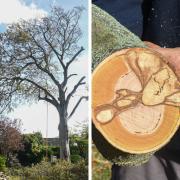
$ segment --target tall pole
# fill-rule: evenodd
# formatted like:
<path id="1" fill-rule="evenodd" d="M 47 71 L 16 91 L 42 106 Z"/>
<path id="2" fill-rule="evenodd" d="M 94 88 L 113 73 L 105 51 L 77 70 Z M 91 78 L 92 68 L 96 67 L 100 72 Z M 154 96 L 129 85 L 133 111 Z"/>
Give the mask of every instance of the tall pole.
<path id="1" fill-rule="evenodd" d="M 46 158 L 48 158 L 48 103 L 47 101 L 46 112 L 47 117 L 46 120 Z"/>

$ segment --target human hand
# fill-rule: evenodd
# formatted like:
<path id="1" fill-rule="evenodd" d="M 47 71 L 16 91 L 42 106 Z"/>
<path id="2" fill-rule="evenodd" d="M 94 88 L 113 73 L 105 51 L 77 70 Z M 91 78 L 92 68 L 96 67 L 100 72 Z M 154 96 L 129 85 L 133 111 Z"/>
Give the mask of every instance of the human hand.
<path id="1" fill-rule="evenodd" d="M 160 53 L 167 58 L 167 60 L 171 67 L 174 67 L 172 68 L 176 71 L 175 72 L 180 79 L 180 47 L 172 48 L 163 48 L 151 42 L 145 41 L 143 42 L 151 49 L 156 51 Z"/>

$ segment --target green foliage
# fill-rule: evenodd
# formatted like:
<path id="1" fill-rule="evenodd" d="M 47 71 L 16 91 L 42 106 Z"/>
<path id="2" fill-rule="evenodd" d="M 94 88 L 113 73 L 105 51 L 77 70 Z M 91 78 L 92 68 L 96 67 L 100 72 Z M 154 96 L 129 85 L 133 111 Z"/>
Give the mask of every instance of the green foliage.
<path id="1" fill-rule="evenodd" d="M 1 155 L 0 156 L 0 171 L 4 171 L 6 167 L 6 157 Z"/>
<path id="2" fill-rule="evenodd" d="M 85 129 L 79 134 L 74 134 L 70 135 L 70 144 L 71 158 L 72 162 L 74 162 L 78 161 L 78 157 L 80 160 L 80 157 L 84 159 L 85 159 L 86 162 L 88 162 L 88 133 L 87 129 Z"/>
<path id="3" fill-rule="evenodd" d="M 75 164 L 67 162 L 68 161 L 58 161 L 57 163 L 53 164 L 43 161 L 42 162 L 36 165 L 31 167 L 27 167 L 19 169 L 10 169 L 8 173 L 12 176 L 18 176 L 22 179 L 27 179 L 38 180 L 36 179 L 43 180 L 87 180 L 88 178 L 88 170 L 86 164 L 85 166 L 85 161 L 81 161 Z"/>
<path id="4" fill-rule="evenodd" d="M 28 165 L 36 164 L 42 161 L 43 157 L 45 156 L 46 150 L 45 146 L 43 145 L 43 141 L 42 134 L 38 132 L 31 134 L 27 134 L 23 135 L 23 141 L 24 149 L 19 151 L 18 154 L 18 158 L 21 164 L 25 166 L 30 166 Z"/>
<path id="5" fill-rule="evenodd" d="M 6 162 L 6 166 L 9 167 L 21 167 L 21 163 L 20 165 L 19 160 L 17 157 L 17 154 L 13 153 L 11 154 L 9 154 L 7 159 Z"/>
<path id="6" fill-rule="evenodd" d="M 88 159 L 88 141 L 87 137 L 86 139 L 80 135 L 71 135 L 70 138 L 70 143 L 71 159 L 72 163 L 76 163 L 81 160 L 84 159 L 87 163 Z M 59 157 L 59 147 L 57 146 L 49 146 L 47 151 L 48 153 L 48 155 L 49 159 L 51 155 L 56 156 L 58 159 Z"/>
<path id="7" fill-rule="evenodd" d="M 72 163 L 76 163 L 80 161 L 82 158 L 80 155 L 74 154 L 75 155 L 71 155 L 71 161 Z"/>
<path id="8" fill-rule="evenodd" d="M 94 180 L 107 180 L 111 179 L 111 163 L 104 159 L 100 153 L 99 153 L 94 144 L 93 143 L 92 150 L 92 178 Z"/>
<path id="9" fill-rule="evenodd" d="M 42 134 L 38 132 L 36 133 L 23 135 L 23 144 L 24 148 L 18 152 L 18 158 L 20 163 L 24 166 L 31 166 L 32 164 L 36 164 L 41 162 L 46 155 L 48 155 L 49 160 L 51 156 L 51 155 L 56 156 L 58 159 L 59 157 L 59 152 L 60 154 L 59 147 L 57 146 L 45 146 L 43 141 Z M 87 165 L 88 161 L 88 141 L 87 130 L 88 129 L 84 130 L 79 134 L 76 134 L 70 135 L 70 146 L 71 156 L 71 160 L 73 163 L 77 163 L 79 161 L 83 159 L 84 159 Z"/>
<path id="10" fill-rule="evenodd" d="M 60 155 L 60 150 L 58 149 L 61 149 L 57 146 L 52 146 L 48 147 L 48 153 L 49 151 L 48 156 L 49 157 L 52 155 L 57 157 L 58 159 Z"/>

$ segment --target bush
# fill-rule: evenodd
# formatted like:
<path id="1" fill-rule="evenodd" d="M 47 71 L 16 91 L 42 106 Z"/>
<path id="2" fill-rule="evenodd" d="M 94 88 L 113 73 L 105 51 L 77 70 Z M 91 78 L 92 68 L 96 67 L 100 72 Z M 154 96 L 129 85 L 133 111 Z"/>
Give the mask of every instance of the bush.
<path id="1" fill-rule="evenodd" d="M 46 152 L 45 146 L 43 144 L 43 138 L 41 133 L 37 132 L 36 133 L 30 134 L 24 134 L 23 137 L 23 146 L 24 146 L 23 150 L 18 151 L 18 158 L 20 163 L 24 166 L 32 166 L 30 165 L 35 164 L 40 163 L 44 156 L 45 156 Z"/>
<path id="2" fill-rule="evenodd" d="M 6 167 L 6 157 L 5 157 L 1 155 L 0 156 L 0 171 L 4 171 Z"/>
<path id="3" fill-rule="evenodd" d="M 71 161 L 72 163 L 76 163 L 80 161 L 82 158 L 80 155 L 71 155 Z"/>
<path id="4" fill-rule="evenodd" d="M 56 156 L 58 159 L 60 157 L 59 153 L 60 155 L 60 150 L 58 149 L 61 149 L 57 146 L 49 146 L 49 152 L 50 150 L 49 158 L 50 156 L 51 155 Z"/>
<path id="5" fill-rule="evenodd" d="M 9 154 L 7 159 L 6 160 L 6 166 L 9 167 L 21 167 L 21 163 L 20 165 L 18 158 L 17 160 L 17 154 L 13 153 L 14 154 Z"/>
<path id="6" fill-rule="evenodd" d="M 53 164 L 50 163 L 45 161 L 42 161 L 42 162 L 34 166 L 30 167 L 26 167 L 19 169 L 10 169 L 9 171 L 9 175 L 14 176 L 18 176 L 22 178 L 23 179 L 30 179 L 35 180 L 39 179 L 48 180 L 87 180 L 88 178 L 88 169 L 86 165 L 85 166 L 85 161 L 80 161 L 77 163 L 76 164 L 70 163 L 66 161 L 57 161 L 57 163 Z"/>
<path id="7" fill-rule="evenodd" d="M 71 135 L 70 138 L 70 145 L 71 157 L 72 155 L 71 159 L 73 163 L 74 158 L 78 159 L 76 158 L 80 157 L 83 158 L 86 162 L 87 164 L 88 160 L 88 138 L 80 135 L 74 134 L 75 135 Z"/>

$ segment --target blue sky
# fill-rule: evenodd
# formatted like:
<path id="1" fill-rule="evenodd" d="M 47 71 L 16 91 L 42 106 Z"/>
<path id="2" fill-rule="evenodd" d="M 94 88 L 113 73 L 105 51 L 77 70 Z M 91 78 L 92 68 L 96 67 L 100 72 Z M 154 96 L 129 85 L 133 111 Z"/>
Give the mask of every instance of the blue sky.
<path id="1" fill-rule="evenodd" d="M 0 2 L 0 32 L 5 31 L 6 23 L 10 23 L 15 22 L 20 18 L 25 19 L 32 18 L 35 13 L 42 14 L 48 14 L 52 5 L 57 5 L 67 10 L 77 6 L 84 6 L 85 8 L 80 21 L 80 26 L 82 30 L 83 35 L 79 43 L 85 48 L 85 50 L 81 57 L 74 64 L 70 72 L 79 72 L 79 78 L 84 75 L 87 77 L 85 81 L 88 81 L 88 21 L 88 0 L 5 0 Z M 23 127 L 23 132 L 26 133 L 41 131 L 44 137 L 46 134 L 46 120 L 47 116 L 46 112 L 47 104 L 43 102 L 38 103 L 29 105 L 21 105 L 11 113 L 8 115 L 13 118 L 18 118 L 22 119 Z M 69 123 L 70 129 L 77 127 L 78 129 L 78 124 L 81 124 L 84 120 L 88 120 L 88 102 L 83 101 L 79 107 L 79 108 L 72 118 Z M 58 132 L 57 128 L 58 124 L 58 115 L 54 107 L 50 105 L 48 107 L 48 137 L 53 137 L 58 136 Z M 75 96 L 73 100 L 72 105 L 78 100 L 78 96 Z M 83 92 L 82 90 L 81 92 L 77 92 L 77 94 L 82 94 Z M 75 81 L 70 83 L 72 86 Z"/>

